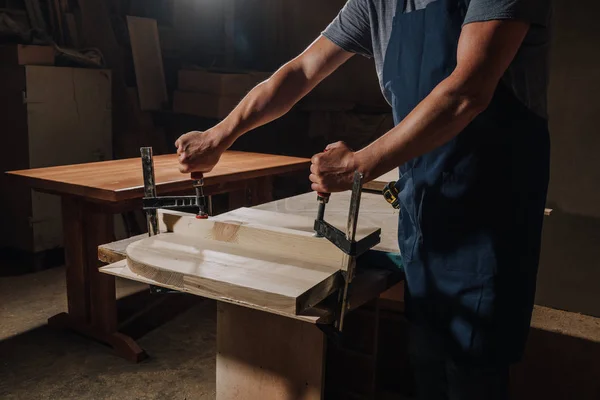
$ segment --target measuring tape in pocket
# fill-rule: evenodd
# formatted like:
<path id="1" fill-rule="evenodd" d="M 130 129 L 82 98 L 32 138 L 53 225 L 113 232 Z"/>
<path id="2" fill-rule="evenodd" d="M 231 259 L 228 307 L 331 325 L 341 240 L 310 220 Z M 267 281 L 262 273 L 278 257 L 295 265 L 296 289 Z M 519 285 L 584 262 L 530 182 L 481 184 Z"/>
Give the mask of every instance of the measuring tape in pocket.
<path id="1" fill-rule="evenodd" d="M 396 187 L 396 183 L 397 182 L 393 181 L 387 184 L 384 188 L 382 192 L 383 195 L 386 201 L 390 204 L 391 204 L 394 209 L 399 209 L 400 207 L 399 198 L 398 200 L 399 193 L 398 189 Z"/>

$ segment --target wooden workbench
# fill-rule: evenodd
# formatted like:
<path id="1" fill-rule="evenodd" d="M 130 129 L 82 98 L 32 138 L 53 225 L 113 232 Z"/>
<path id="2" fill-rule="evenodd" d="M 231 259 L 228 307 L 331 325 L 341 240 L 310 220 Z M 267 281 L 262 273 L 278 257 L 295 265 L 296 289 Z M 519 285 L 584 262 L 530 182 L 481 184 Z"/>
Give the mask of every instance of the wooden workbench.
<path id="1" fill-rule="evenodd" d="M 59 314 L 49 319 L 50 326 L 69 328 L 111 346 L 117 354 L 131 361 L 138 361 L 144 358 L 145 354 L 135 341 L 117 331 L 117 317 L 114 276 L 99 273 L 98 246 L 114 240 L 113 214 L 142 208 L 143 186 L 141 159 L 131 159 L 7 172 L 15 185 L 24 185 L 36 190 L 61 196 L 66 266 L 68 312 Z M 227 151 L 212 172 L 205 175 L 205 195 L 212 195 L 221 193 L 236 192 L 234 207 L 259 204 L 272 200 L 272 176 L 306 169 L 308 175 L 309 159 L 262 154 Z M 159 195 L 178 193 L 193 189 L 189 176 L 179 173 L 176 155 L 154 156 L 157 191 Z"/>
<path id="2" fill-rule="evenodd" d="M 217 400 L 252 399 L 322 399 L 326 384 L 325 364 L 327 359 L 327 338 L 319 326 L 332 322 L 332 316 L 328 308 L 321 304 L 307 310 L 300 315 L 269 309 L 262 306 L 238 301 L 234 298 L 212 297 L 218 301 L 217 328 Z M 398 251 L 397 242 L 397 212 L 388 205 L 380 194 L 363 193 L 359 225 L 366 224 L 381 227 L 381 242 L 375 249 L 392 252 Z M 351 309 L 355 309 L 376 298 L 390 287 L 399 282 L 401 276 L 373 266 L 363 266 L 352 285 Z M 127 246 L 146 237 L 140 236 L 100 246 L 99 259 L 112 264 L 101 268 L 102 272 L 133 280 L 165 287 L 172 287 L 167 284 L 149 279 L 131 271 L 125 259 Z M 315 216 L 317 211 L 316 196 L 313 192 L 254 207 L 258 209 L 294 215 Z M 332 194 L 325 215 L 325 220 L 338 225 L 347 218 L 350 198 L 350 192 Z M 222 214 L 214 219 L 226 220 L 234 212 Z"/>

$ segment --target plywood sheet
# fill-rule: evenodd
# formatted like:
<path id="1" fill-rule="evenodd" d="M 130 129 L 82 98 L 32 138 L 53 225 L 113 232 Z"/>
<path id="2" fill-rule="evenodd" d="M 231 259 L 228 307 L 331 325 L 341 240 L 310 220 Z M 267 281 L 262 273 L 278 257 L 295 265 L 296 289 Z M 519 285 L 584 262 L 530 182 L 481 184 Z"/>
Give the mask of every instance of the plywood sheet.
<path id="1" fill-rule="evenodd" d="M 162 57 L 156 20 L 147 18 L 127 16 L 127 20 L 134 63 L 137 84 L 140 101 L 140 107 L 143 111 L 156 110 L 161 110 L 168 101 Z"/>

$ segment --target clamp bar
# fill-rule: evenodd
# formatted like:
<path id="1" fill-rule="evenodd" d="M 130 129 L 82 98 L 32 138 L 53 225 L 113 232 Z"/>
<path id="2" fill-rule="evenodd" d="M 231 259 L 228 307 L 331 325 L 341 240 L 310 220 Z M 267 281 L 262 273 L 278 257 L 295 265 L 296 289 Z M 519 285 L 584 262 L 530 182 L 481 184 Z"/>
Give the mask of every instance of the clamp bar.
<path id="1" fill-rule="evenodd" d="M 198 207 L 197 200 L 197 196 L 163 196 L 159 197 L 143 197 L 143 210 L 149 211 L 159 209 L 164 209 L 179 210 L 185 208 L 194 208 Z"/>
<path id="2" fill-rule="evenodd" d="M 157 198 L 153 160 L 153 154 L 152 147 L 142 147 L 140 150 L 141 154 L 143 174 L 144 184 L 144 194 L 145 198 Z M 149 237 L 158 234 L 158 221 L 156 209 L 146 210 L 146 215 Z"/>
<path id="3" fill-rule="evenodd" d="M 355 242 L 356 230 L 359 212 L 363 178 L 364 178 L 363 174 L 357 171 L 356 170 L 354 177 L 346 234 L 346 241 L 351 243 Z M 341 296 L 341 304 L 338 321 L 337 322 L 337 327 L 340 332 L 343 330 L 343 327 L 345 316 L 348 310 L 348 294 L 351 283 L 354 277 L 356 265 L 356 257 L 345 254 L 344 257 L 345 271 L 341 272 L 345 282 L 343 289 L 340 294 Z"/>

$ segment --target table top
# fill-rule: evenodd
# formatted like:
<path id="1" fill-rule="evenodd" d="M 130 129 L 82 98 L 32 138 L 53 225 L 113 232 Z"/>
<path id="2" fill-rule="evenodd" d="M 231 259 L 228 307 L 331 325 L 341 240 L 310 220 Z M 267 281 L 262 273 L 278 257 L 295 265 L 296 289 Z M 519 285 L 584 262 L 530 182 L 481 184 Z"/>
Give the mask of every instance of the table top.
<path id="1" fill-rule="evenodd" d="M 143 187 L 142 166 L 140 158 L 127 159 L 72 165 L 50 167 L 6 172 L 19 184 L 25 184 L 34 189 L 54 193 L 81 196 L 91 200 L 115 202 L 143 197 Z M 210 173 L 205 174 L 205 186 L 209 186 L 303 170 L 309 170 L 310 159 L 275 155 L 234 151 L 226 151 L 219 162 Z M 159 195 L 170 192 L 186 190 L 191 188 L 191 180 L 189 174 L 179 173 L 176 154 L 154 156 L 155 179 Z"/>

